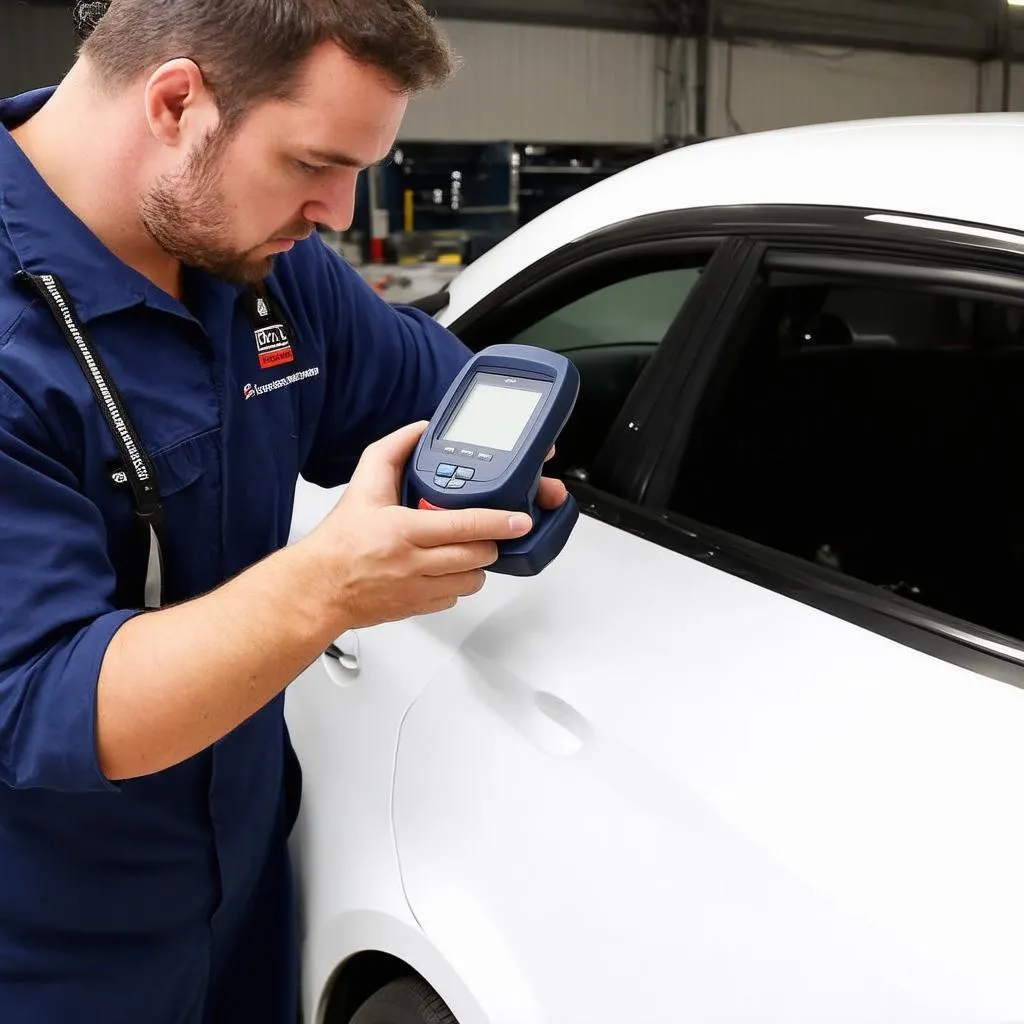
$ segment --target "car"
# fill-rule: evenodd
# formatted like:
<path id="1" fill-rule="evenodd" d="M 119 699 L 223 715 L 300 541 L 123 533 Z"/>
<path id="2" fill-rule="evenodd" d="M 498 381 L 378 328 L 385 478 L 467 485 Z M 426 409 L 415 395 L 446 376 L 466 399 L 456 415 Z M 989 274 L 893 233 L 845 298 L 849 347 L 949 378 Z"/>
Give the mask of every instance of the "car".
<path id="1" fill-rule="evenodd" d="M 292 839 L 302 913 L 304 1013 L 307 1024 L 725 1024 L 1001 1024 L 1024 1020 L 1024 492 L 1024 210 L 1016 170 L 1024 143 L 1024 115 L 911 117 L 799 128 L 700 143 L 657 156 L 563 202 L 469 265 L 432 304 L 435 316 L 474 349 L 509 341 L 562 351 L 581 372 L 580 398 L 552 463 L 583 512 L 562 555 L 532 579 L 491 574 L 483 591 L 450 611 L 344 635 L 289 688 L 285 713 L 304 771 L 304 802 Z M 303 537 L 335 503 L 339 493 L 300 487 L 292 537 Z"/>

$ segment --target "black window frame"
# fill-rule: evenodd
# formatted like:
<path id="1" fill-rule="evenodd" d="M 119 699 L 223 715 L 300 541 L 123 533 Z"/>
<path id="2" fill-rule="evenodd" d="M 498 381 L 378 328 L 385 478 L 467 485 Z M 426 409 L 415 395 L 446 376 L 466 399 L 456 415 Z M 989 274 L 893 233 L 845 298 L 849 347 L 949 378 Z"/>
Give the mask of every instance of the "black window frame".
<path id="1" fill-rule="evenodd" d="M 676 383 L 653 397 L 635 389 L 601 456 L 612 462 L 624 452 L 644 449 L 652 462 L 620 499 L 579 484 L 572 488 L 585 513 L 664 546 L 944 660 L 1024 688 L 1024 640 L 1006 636 L 913 602 L 842 574 L 669 511 L 665 506 L 686 442 L 686 427 L 693 419 L 722 344 L 721 321 L 697 338 L 665 337 L 659 371 Z M 677 232 L 712 221 L 726 238 L 744 238 L 761 247 L 759 269 L 746 274 L 745 289 L 722 314 L 733 327 L 769 271 L 780 269 L 818 270 L 830 267 L 876 281 L 887 272 L 915 282 L 933 281 L 946 295 L 953 288 L 968 297 L 1001 298 L 1017 302 L 1024 298 L 1024 235 L 1017 244 L 1010 233 L 989 227 L 958 224 L 946 231 L 942 223 L 920 216 L 921 226 L 868 219 L 882 211 L 819 208 L 769 207 L 687 212 L 659 217 L 662 228 L 672 221 Z M 666 433 L 665 425 L 674 416 L 685 428 Z M 1004 237 L 987 236 L 993 229 Z"/>
<path id="2" fill-rule="evenodd" d="M 520 272 L 448 326 L 472 351 L 505 340 L 574 299 L 565 299 L 566 291 L 572 296 L 586 293 L 586 284 L 617 268 L 632 270 L 642 261 L 685 261 L 691 257 L 706 257 L 702 274 L 680 299 L 680 309 L 630 392 L 627 406 L 639 392 L 645 403 L 657 395 L 667 379 L 664 370 L 666 354 L 693 346 L 691 324 L 707 309 L 718 310 L 720 290 L 732 279 L 735 248 L 750 243 L 720 237 L 713 232 L 699 231 L 685 235 L 637 232 L 633 221 L 592 235 L 565 246 Z M 601 447 L 611 458 L 629 460 L 641 454 L 630 445 L 632 432 L 627 430 L 625 440 L 612 448 Z M 587 483 L 599 493 L 614 486 L 599 464 Z"/>
<path id="3" fill-rule="evenodd" d="M 679 387 L 687 381 L 686 364 L 702 372 L 698 354 L 711 352 L 722 320 L 714 318 L 695 334 L 674 323 L 633 391 L 602 448 L 599 462 L 613 477 L 607 481 L 565 480 L 585 515 L 707 564 L 970 671 L 1024 688 L 1024 643 L 935 611 L 842 574 L 708 526 L 691 522 L 665 510 L 663 477 L 676 469 L 667 445 L 649 442 L 646 426 L 673 408 L 678 414 Z M 535 290 L 557 286 L 561 278 L 591 256 L 628 255 L 631 245 L 647 253 L 661 245 L 669 252 L 686 245 L 714 250 L 722 274 L 703 275 L 678 317 L 717 303 L 724 316 L 737 316 L 737 305 L 764 281 L 749 266 L 750 248 L 759 246 L 759 258 L 778 259 L 810 252 L 817 261 L 830 255 L 845 261 L 862 257 L 872 264 L 887 260 L 895 266 L 924 261 L 934 268 L 1024 276 L 1024 235 L 999 227 L 884 209 L 756 204 L 679 210 L 648 215 L 598 230 L 549 254 L 510 278 L 449 326 L 459 337 L 483 330 L 489 318 L 510 303 L 528 303 Z M 744 268 L 748 279 L 730 307 L 721 306 L 727 278 Z M 639 459 L 657 450 L 659 457 L 643 471 L 636 470 Z M 701 394 L 696 387 L 685 398 L 694 413 Z M 633 469 L 629 480 L 613 476 Z"/>

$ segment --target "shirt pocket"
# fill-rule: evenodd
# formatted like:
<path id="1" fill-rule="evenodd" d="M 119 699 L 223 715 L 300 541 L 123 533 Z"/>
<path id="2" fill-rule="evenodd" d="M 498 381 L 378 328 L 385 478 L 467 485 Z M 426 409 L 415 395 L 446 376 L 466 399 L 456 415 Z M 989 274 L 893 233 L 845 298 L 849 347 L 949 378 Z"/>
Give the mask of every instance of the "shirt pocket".
<path id="1" fill-rule="evenodd" d="M 222 582 L 223 549 L 222 536 L 222 484 L 220 458 L 219 430 L 213 430 L 188 439 L 151 455 L 164 510 L 164 546 L 163 555 L 165 590 L 165 603 L 187 600 L 210 590 Z"/>

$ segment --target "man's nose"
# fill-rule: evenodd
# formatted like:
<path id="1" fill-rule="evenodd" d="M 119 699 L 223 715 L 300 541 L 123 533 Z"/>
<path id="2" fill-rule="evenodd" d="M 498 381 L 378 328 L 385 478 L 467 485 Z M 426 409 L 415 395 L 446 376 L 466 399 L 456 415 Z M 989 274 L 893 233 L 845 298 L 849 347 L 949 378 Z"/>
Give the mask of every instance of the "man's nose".
<path id="1" fill-rule="evenodd" d="M 337 179 L 325 184 L 318 198 L 311 201 L 303 208 L 303 215 L 311 222 L 321 224 L 334 231 L 345 231 L 350 227 L 354 216 L 356 181 L 356 174 L 341 176 Z"/>

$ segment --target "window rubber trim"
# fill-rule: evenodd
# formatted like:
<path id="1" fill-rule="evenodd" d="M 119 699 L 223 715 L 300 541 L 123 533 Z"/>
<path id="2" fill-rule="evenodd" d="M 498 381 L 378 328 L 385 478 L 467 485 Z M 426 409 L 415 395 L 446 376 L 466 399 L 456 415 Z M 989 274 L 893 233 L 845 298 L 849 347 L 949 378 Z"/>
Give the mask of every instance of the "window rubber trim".
<path id="1" fill-rule="evenodd" d="M 945 293 L 957 292 L 965 295 L 978 296 L 994 295 L 1000 298 L 1024 301 L 1024 277 L 994 270 L 939 266 L 929 266 L 918 259 L 898 262 L 887 259 L 850 258 L 832 255 L 817 257 L 813 253 L 777 250 L 766 253 L 763 265 L 767 272 L 787 272 L 841 276 L 852 281 L 875 283 L 880 281 L 897 286 L 902 285 L 927 286 Z"/>
<path id="2" fill-rule="evenodd" d="M 672 396 L 683 384 L 701 347 L 696 341 L 703 331 L 712 331 L 723 315 L 723 309 L 745 259 L 749 256 L 753 244 L 743 239 L 729 239 L 716 249 L 635 383 L 608 431 L 595 458 L 591 478 L 598 486 L 640 503 L 650 474 L 652 461 L 658 457 L 647 440 L 666 424 L 655 422 L 654 410 L 676 408 Z"/>
<path id="3" fill-rule="evenodd" d="M 649 445 L 640 477 L 638 495 L 643 503 L 659 507 L 667 500 L 670 492 L 662 489 L 673 484 L 660 470 L 673 451 L 680 450 L 684 439 L 689 436 L 700 403 L 694 398 L 706 394 L 714 370 L 724 356 L 727 341 L 746 317 L 751 303 L 763 285 L 764 243 L 747 239 L 744 249 L 734 254 L 734 263 L 728 270 L 728 279 L 717 293 L 718 313 L 711 328 L 702 338 L 698 329 L 693 332 L 694 343 L 688 351 L 677 351 L 671 381 L 672 391 L 670 399 L 650 411 L 651 435 L 665 439 L 661 445 Z"/>
<path id="4" fill-rule="evenodd" d="M 413 299 L 401 304 L 407 307 L 416 309 L 434 318 L 446 309 L 450 303 L 451 297 L 446 285 L 444 289 Z"/>

